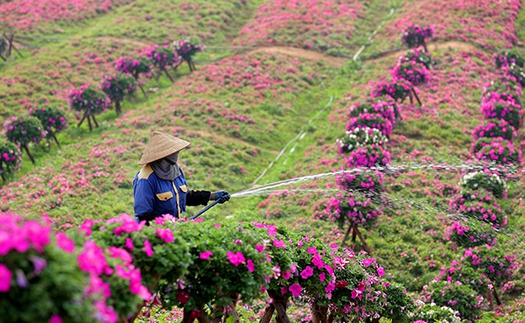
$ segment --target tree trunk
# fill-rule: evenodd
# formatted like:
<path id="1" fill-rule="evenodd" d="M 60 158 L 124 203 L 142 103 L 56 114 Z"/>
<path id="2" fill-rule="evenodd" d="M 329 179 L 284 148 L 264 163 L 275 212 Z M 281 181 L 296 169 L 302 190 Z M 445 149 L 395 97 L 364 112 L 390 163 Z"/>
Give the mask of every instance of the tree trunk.
<path id="1" fill-rule="evenodd" d="M 352 226 L 353 228 L 352 224 L 350 224 L 347 231 L 346 232 L 342 241 L 341 245 L 344 245 L 349 235 L 352 230 Z"/>
<path id="2" fill-rule="evenodd" d="M 193 65 L 193 70 L 196 71 L 196 67 L 194 62 L 192 61 L 191 60 L 192 67 Z"/>
<path id="3" fill-rule="evenodd" d="M 93 128 L 91 121 L 91 117 L 89 114 L 87 118 L 88 122 L 89 130 L 91 132 Z"/>
<path id="4" fill-rule="evenodd" d="M 360 239 L 361 243 L 362 243 L 365 250 L 370 255 L 372 255 L 372 250 L 368 245 L 365 240 L 358 228 L 356 225 L 355 229 L 354 229 Z"/>
<path id="5" fill-rule="evenodd" d="M 271 304 L 267 306 L 264 313 L 259 322 L 260 323 L 270 323 L 272 318 L 275 311 L 275 306 L 274 308 L 273 304 Z"/>
<path id="6" fill-rule="evenodd" d="M 1 176 L 4 183 L 6 180 L 4 172 L 2 171 Z M 273 312 L 272 313 L 273 315 Z"/>
<path id="7" fill-rule="evenodd" d="M 210 323 L 210 319 L 209 318 L 204 312 L 204 310 L 201 315 L 197 320 L 199 323 Z"/>
<path id="8" fill-rule="evenodd" d="M 141 84 L 137 83 L 137 84 L 141 90 L 144 96 L 147 98 L 147 95 Z"/>
<path id="9" fill-rule="evenodd" d="M 6 57 L 5 59 L 1 54 L 0 57 L 1 58 L 5 61 L 7 61 Z"/>
<path id="10" fill-rule="evenodd" d="M 191 72 L 193 71 L 192 62 L 191 64 L 191 59 L 187 60 L 188 65 L 190 69 L 190 73 Z"/>
<path id="11" fill-rule="evenodd" d="M 174 81 L 170 74 L 168 72 L 164 67 L 163 70 L 168 78 L 169 78 L 172 83 L 174 83 Z"/>
<path id="12" fill-rule="evenodd" d="M 29 150 L 28 146 L 26 145 L 28 144 L 24 144 L 23 147 L 28 155 L 32 163 L 35 164 L 35 160 L 33 156 Z"/>
<path id="13" fill-rule="evenodd" d="M 121 113 L 121 107 L 120 102 L 119 100 L 115 100 L 115 108 L 117 116 L 119 116 Z"/>
<path id="14" fill-rule="evenodd" d="M 426 45 L 425 41 L 423 41 L 423 46 L 426 53 L 428 53 L 428 49 Z"/>
<path id="15" fill-rule="evenodd" d="M 86 112 L 78 124 L 77 127 L 80 127 L 84 120 L 85 120 L 87 116 L 87 112 Z"/>
<path id="16" fill-rule="evenodd" d="M 502 305 L 502 303 L 496 290 L 495 288 L 493 291 L 493 293 L 494 297 L 498 306 Z"/>
<path id="17" fill-rule="evenodd" d="M 413 86 L 411 89 L 419 105 L 422 106 L 422 104 Z"/>
<path id="18" fill-rule="evenodd" d="M 94 123 L 97 128 L 99 127 L 99 126 L 96 120 L 94 115 L 91 115 L 91 119 L 92 118 Z"/>
<path id="19" fill-rule="evenodd" d="M 60 144 L 57 138 L 55 133 L 54 132 L 52 136 L 54 140 L 55 141 L 59 148 L 61 148 Z"/>
<path id="20" fill-rule="evenodd" d="M 354 243 L 355 245 L 356 240 L 357 230 L 357 226 L 354 222 L 352 225 L 353 229 L 352 234 L 352 243 Z"/>
<path id="21" fill-rule="evenodd" d="M 290 323 L 290 319 L 287 315 L 286 310 L 287 299 L 279 296 L 279 294 L 275 291 L 268 290 L 268 294 L 273 300 L 273 301 L 272 305 L 274 306 L 277 313 L 276 315 L 276 319 L 277 323 Z"/>
<path id="22" fill-rule="evenodd" d="M 183 318 L 181 322 L 182 323 L 193 323 L 195 320 L 195 318 L 192 318 L 191 315 L 192 312 L 190 311 L 184 311 Z"/>

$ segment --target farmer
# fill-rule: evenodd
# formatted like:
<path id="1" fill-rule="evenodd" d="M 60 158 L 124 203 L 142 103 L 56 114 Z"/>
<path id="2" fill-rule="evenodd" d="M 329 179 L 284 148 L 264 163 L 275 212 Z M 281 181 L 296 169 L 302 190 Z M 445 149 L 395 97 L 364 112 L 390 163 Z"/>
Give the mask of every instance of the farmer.
<path id="1" fill-rule="evenodd" d="M 138 222 L 145 220 L 150 221 L 165 214 L 170 214 L 178 218 L 186 210 L 186 206 L 206 205 L 211 200 L 218 200 L 221 204 L 229 200 L 230 196 L 228 192 L 224 191 L 213 192 L 189 190 L 187 182 L 181 169 L 177 164 L 179 152 L 188 147 L 190 143 L 176 137 L 161 132 L 155 131 L 151 136 L 138 165 L 143 165 L 142 169 L 138 172 L 133 181 L 133 188 L 135 217 Z"/>

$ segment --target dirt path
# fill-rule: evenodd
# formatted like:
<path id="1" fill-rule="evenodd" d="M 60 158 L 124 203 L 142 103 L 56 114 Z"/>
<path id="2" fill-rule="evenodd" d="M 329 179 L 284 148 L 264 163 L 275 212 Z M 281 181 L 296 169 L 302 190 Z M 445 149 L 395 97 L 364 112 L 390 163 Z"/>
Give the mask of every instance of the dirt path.
<path id="1" fill-rule="evenodd" d="M 327 62 L 331 65 L 335 67 L 341 67 L 350 59 L 346 58 L 336 57 L 317 52 L 314 51 L 291 47 L 277 46 L 270 46 L 266 47 L 259 47 L 249 51 L 245 54 L 266 53 L 275 53 L 288 55 L 296 57 L 299 57 L 318 62 L 323 60 Z"/>
<path id="2" fill-rule="evenodd" d="M 462 42 L 454 41 L 449 41 L 442 43 L 431 43 L 427 45 L 429 51 L 435 51 L 449 48 L 456 49 L 463 51 L 471 51 L 475 50 L 480 51 L 481 49 L 471 44 Z M 366 62 L 376 62 L 388 59 L 395 57 L 396 58 L 407 50 L 406 48 L 400 50 L 391 52 L 387 54 L 371 59 L 367 59 Z"/>

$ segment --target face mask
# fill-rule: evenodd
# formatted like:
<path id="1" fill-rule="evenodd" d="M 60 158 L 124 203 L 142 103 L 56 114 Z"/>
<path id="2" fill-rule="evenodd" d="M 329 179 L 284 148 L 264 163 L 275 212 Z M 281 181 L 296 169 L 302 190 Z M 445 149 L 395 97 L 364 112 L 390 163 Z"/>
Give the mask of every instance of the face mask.
<path id="1" fill-rule="evenodd" d="M 176 153 L 171 155 L 164 158 L 164 159 L 168 164 L 172 165 L 176 165 L 178 160 L 178 152 Z"/>

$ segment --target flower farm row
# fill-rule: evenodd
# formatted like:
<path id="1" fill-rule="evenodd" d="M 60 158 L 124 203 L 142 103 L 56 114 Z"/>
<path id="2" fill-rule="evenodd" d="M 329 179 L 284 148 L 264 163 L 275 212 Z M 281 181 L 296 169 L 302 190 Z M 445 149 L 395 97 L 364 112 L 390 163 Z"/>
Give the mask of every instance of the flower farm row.
<path id="1" fill-rule="evenodd" d="M 135 94 L 136 84 L 141 88 L 144 95 L 146 94 L 142 87 L 139 77 L 143 75 L 151 77 L 154 67 L 158 70 L 157 79 L 163 71 L 173 82 L 167 68 L 175 69 L 185 61 L 189 64 L 190 71 L 196 70 L 192 58 L 196 53 L 205 50 L 203 45 L 192 44 L 190 39 L 174 41 L 172 50 L 167 46 L 161 46 L 155 45 L 146 49 L 145 58 L 141 56 L 136 58 L 128 56 L 122 57 L 116 61 L 116 75 L 104 77 L 99 90 L 94 87 L 84 85 L 77 89 L 72 89 L 69 94 L 68 101 L 70 108 L 83 116 L 78 125 L 82 124 L 84 120 L 88 121 L 90 132 L 93 126 L 99 126 L 94 116 L 107 110 L 110 103 L 114 102 L 117 115 L 121 115 L 121 103 L 127 95 Z M 21 167 L 21 155 L 20 148 L 24 149 L 34 164 L 35 160 L 28 147 L 31 142 L 37 145 L 45 138 L 49 141 L 52 137 L 59 146 L 56 134 L 67 129 L 67 123 L 64 112 L 54 106 L 43 106 L 30 109 L 28 117 L 11 116 L 4 124 L 4 130 L 8 141 L 0 142 L 0 173 L 5 182 L 5 175 L 10 174 Z"/>
<path id="2" fill-rule="evenodd" d="M 67 233 L 53 232 L 48 223 L 32 220 L 25 220 L 13 214 L 1 214 L 0 219 L 0 307 L 9 310 L 3 313 L 3 318 L 11 322 L 46 322 L 59 323 L 74 318 L 79 322 L 132 322 L 144 306 L 180 307 L 184 313 L 183 322 L 205 322 L 222 317 L 237 316 L 236 305 L 239 300 L 246 305 L 267 293 L 270 300 L 261 321 L 268 322 L 275 311 L 283 322 L 290 322 L 286 313 L 287 301 L 293 297 L 309 302 L 320 322 L 328 322 L 343 316 L 361 320 L 367 318 L 377 322 L 380 317 L 405 320 L 414 305 L 401 286 L 387 282 L 383 277 L 385 273 L 373 258 L 360 255 L 334 244 L 328 246 L 312 238 L 297 235 L 271 225 L 257 223 L 221 224 L 210 221 L 186 221 L 167 216 L 157 219 L 151 225 L 139 224 L 127 215 L 107 220 L 87 221 L 78 228 Z"/>

